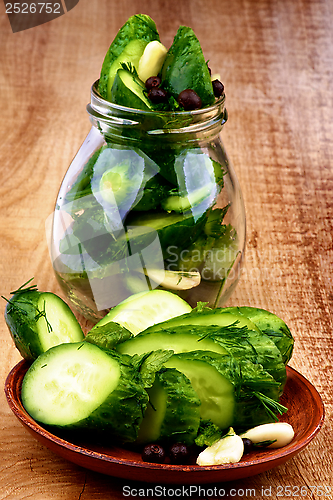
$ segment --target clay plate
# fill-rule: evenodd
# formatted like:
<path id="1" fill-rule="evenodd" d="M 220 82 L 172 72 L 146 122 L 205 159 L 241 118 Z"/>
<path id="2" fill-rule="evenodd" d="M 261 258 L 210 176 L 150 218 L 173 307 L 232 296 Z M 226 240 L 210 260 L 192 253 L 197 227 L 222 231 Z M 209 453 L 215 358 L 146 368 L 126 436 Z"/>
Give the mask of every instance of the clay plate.
<path id="1" fill-rule="evenodd" d="M 279 465 L 290 459 L 306 447 L 319 431 L 323 423 L 324 417 L 324 407 L 320 396 L 311 383 L 294 369 L 287 367 L 287 382 L 281 403 L 288 407 L 288 412 L 280 419 L 293 425 L 295 432 L 295 436 L 292 442 L 285 447 L 278 449 L 270 449 L 256 451 L 244 456 L 242 460 L 236 464 L 204 467 L 195 465 L 154 464 L 143 462 L 139 453 L 134 451 L 118 447 L 105 447 L 95 444 L 79 442 L 73 442 L 51 433 L 33 420 L 23 408 L 20 397 L 22 380 L 29 366 L 27 362 L 23 360 L 13 368 L 6 379 L 5 390 L 8 403 L 14 414 L 33 436 L 44 445 L 58 455 L 78 465 L 101 473 L 126 479 L 157 483 L 182 484 L 197 484 L 229 481 L 256 475 Z"/>

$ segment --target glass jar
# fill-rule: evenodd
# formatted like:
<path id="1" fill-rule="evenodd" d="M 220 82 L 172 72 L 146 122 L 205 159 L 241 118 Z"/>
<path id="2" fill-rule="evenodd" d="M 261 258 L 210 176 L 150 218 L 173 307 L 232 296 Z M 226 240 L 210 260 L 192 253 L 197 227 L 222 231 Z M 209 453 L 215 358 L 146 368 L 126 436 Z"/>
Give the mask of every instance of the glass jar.
<path id="1" fill-rule="evenodd" d="M 240 275 L 245 246 L 245 209 L 239 184 L 219 136 L 227 117 L 223 95 L 210 107 L 194 111 L 172 112 L 141 111 L 112 104 L 99 97 L 96 81 L 91 90 L 91 101 L 87 108 L 92 128 L 66 173 L 59 192 L 53 217 L 50 252 L 56 276 L 72 307 L 89 319 L 95 322 L 105 315 L 108 310 L 133 294 L 157 288 L 174 292 L 194 306 L 200 301 L 207 302 L 210 307 L 222 306 L 232 293 Z"/>

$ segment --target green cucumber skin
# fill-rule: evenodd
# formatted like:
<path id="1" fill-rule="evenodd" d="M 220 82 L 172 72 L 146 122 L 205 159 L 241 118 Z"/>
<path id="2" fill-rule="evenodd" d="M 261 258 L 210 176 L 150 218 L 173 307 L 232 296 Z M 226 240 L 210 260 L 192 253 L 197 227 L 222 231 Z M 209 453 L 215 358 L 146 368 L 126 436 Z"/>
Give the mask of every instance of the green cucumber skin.
<path id="1" fill-rule="evenodd" d="M 112 87 L 111 94 L 111 102 L 128 108 L 144 110 L 152 110 L 152 105 L 144 93 L 145 87 L 136 76 L 123 69 L 117 71 Z"/>
<path id="2" fill-rule="evenodd" d="M 154 325 L 139 335 L 147 334 L 161 330 L 174 329 L 176 333 L 178 330 L 183 332 L 187 331 L 199 335 L 202 330 L 202 325 L 206 326 L 205 335 L 210 334 L 210 338 L 218 344 L 224 347 L 234 356 L 238 359 L 246 357 L 254 362 L 259 363 L 280 383 L 280 392 L 282 393 L 287 378 L 285 365 L 279 350 L 269 336 L 259 330 L 255 324 L 251 330 L 251 320 L 245 321 L 245 325 L 249 328 L 245 334 L 236 339 L 236 343 L 230 344 L 233 339 L 228 333 L 224 333 L 218 325 L 218 320 L 224 318 L 223 314 L 229 314 L 230 324 L 236 321 L 240 317 L 222 308 L 218 308 L 213 310 L 208 309 L 200 312 L 194 311 L 174 318 L 168 321 Z M 244 317 L 243 320 L 249 319 Z"/>
<path id="3" fill-rule="evenodd" d="M 125 357 L 119 358 L 121 372 L 121 376 L 119 385 L 109 396 L 100 407 L 95 410 L 88 418 L 74 425 L 73 428 L 82 429 L 91 429 L 109 436 L 113 436 L 116 441 L 123 442 L 134 442 L 137 437 L 140 425 L 142 421 L 148 402 L 148 396 L 146 391 L 141 384 L 141 380 L 137 371 L 133 369 L 130 363 L 130 359 Z M 117 355 L 113 351 L 112 356 Z"/>
<path id="4" fill-rule="evenodd" d="M 117 350 L 121 353 L 130 355 L 147 353 L 155 346 L 165 350 L 172 350 L 176 353 L 179 353 L 191 351 L 207 350 L 221 354 L 227 354 L 226 348 L 210 339 L 206 339 L 191 327 L 185 326 L 178 330 L 166 328 L 160 331 L 150 331 L 150 328 L 144 331 L 139 333 L 134 337 L 117 346 Z"/>
<path id="5" fill-rule="evenodd" d="M 291 359 L 294 345 L 294 338 L 289 328 L 283 320 L 274 314 L 264 309 L 245 306 L 234 307 L 224 308 L 224 312 L 229 312 L 233 314 L 239 314 L 247 318 L 253 322 L 261 332 L 269 336 L 279 349 L 281 353 L 284 364 L 286 365 L 289 361 Z"/>
<path id="6" fill-rule="evenodd" d="M 175 354 L 167 361 L 166 366 L 173 367 L 175 358 L 177 361 L 177 370 L 182 371 L 181 365 L 182 361 L 194 363 L 202 362 L 214 368 L 219 374 L 232 383 L 234 387 L 234 408 L 232 417 L 225 428 L 231 426 L 238 430 L 242 430 L 257 425 L 274 422 L 274 418 L 268 414 L 263 406 L 253 395 L 253 391 L 251 386 L 252 374 L 256 369 L 255 365 L 247 361 L 240 363 L 228 355 L 223 355 L 208 351 L 191 352 Z M 276 401 L 278 401 L 279 397 L 278 387 L 266 371 L 258 369 L 264 383 L 261 387 L 262 392 Z M 255 385 L 260 385 L 260 380 L 255 380 Z M 223 411 L 223 405 L 220 410 Z"/>
<path id="7" fill-rule="evenodd" d="M 173 359 L 197 361 L 205 361 L 214 367 L 234 385 L 236 403 L 233 418 L 229 423 L 240 429 L 244 429 L 264 423 L 274 422 L 274 418 L 268 414 L 264 407 L 253 395 L 253 391 L 260 392 L 278 402 L 281 391 L 280 385 L 260 364 L 254 363 L 245 358 L 236 358 L 227 351 L 223 352 L 221 346 L 210 339 L 200 340 L 199 336 L 190 332 L 186 334 L 186 326 L 181 328 L 181 333 L 165 329 L 155 332 L 141 332 L 136 337 L 125 342 L 116 348 L 119 352 L 131 355 L 135 353 L 141 354 L 154 348 L 156 342 L 161 349 L 173 349 L 175 353 L 166 363 L 165 367 L 172 367 L 182 371 L 179 365 L 173 366 Z M 197 337 L 198 345 L 202 350 L 193 350 L 193 346 L 190 342 L 193 336 Z M 182 336 L 181 343 L 177 342 L 177 337 Z"/>
<path id="8" fill-rule="evenodd" d="M 149 42 L 155 40 L 160 40 L 156 26 L 153 20 L 148 15 L 138 14 L 137 15 L 131 16 L 119 31 L 109 48 L 106 54 L 102 67 L 99 82 L 99 92 L 105 100 L 107 97 L 107 89 L 109 72 L 112 64 L 119 56 L 129 42 L 135 39 L 141 39 Z"/>
<path id="9" fill-rule="evenodd" d="M 211 79 L 208 68 L 203 55 L 200 43 L 191 28 L 184 26 L 180 26 L 177 32 L 172 45 L 169 50 L 161 71 L 162 81 L 162 86 L 177 100 L 179 93 L 186 89 L 192 89 L 199 95 L 202 101 L 202 107 L 208 106 L 213 104 L 215 100 Z"/>
<path id="10" fill-rule="evenodd" d="M 155 409 L 154 400 L 154 393 L 157 398 L 156 391 L 164 391 L 166 399 L 166 406 L 164 415 L 160 429 L 154 429 L 154 419 L 148 417 L 158 409 L 148 411 L 149 405 L 146 411 L 147 413 L 143 420 L 144 428 L 140 429 L 138 439 L 139 443 L 159 442 L 172 444 L 177 442 L 181 442 L 189 445 L 193 444 L 197 434 L 200 422 L 200 401 L 190 382 L 187 377 L 177 370 L 172 368 L 162 368 L 156 375 L 154 387 L 146 390 L 150 396 L 150 403 Z M 156 439 L 157 433 L 160 436 Z"/>
<path id="11" fill-rule="evenodd" d="M 95 357 L 99 350 L 116 360 L 120 368 L 120 378 L 117 386 L 106 398 L 103 403 L 88 416 L 80 420 L 75 420 L 72 424 L 60 425 L 41 423 L 49 428 L 64 431 L 84 431 L 88 437 L 90 433 L 101 434 L 106 439 L 111 437 L 120 442 L 131 442 L 135 441 L 148 401 L 147 393 L 142 385 L 139 373 L 131 364 L 129 356 L 122 356 L 112 350 L 104 349 L 84 341 L 76 343 L 57 345 L 41 355 L 30 367 L 25 375 L 22 386 L 22 402 L 29 413 L 29 407 L 27 403 L 34 396 L 29 393 L 29 379 L 33 380 L 36 370 L 42 369 L 44 365 L 48 363 L 51 357 L 58 357 L 59 361 L 62 353 L 69 349 L 87 349 L 94 352 Z M 32 418 L 36 417 L 31 413 Z"/>
<path id="12" fill-rule="evenodd" d="M 50 292 L 40 292 L 35 290 L 33 291 L 27 291 L 14 294 L 7 304 L 5 312 L 5 320 L 16 347 L 24 359 L 31 361 L 35 359 L 45 351 L 38 327 L 38 321 L 45 321 L 40 315 L 40 306 L 39 302 L 41 298 L 49 299 L 55 299 L 63 311 L 58 311 L 63 317 L 65 312 L 66 318 L 75 324 L 75 332 L 73 332 L 73 341 L 83 340 L 84 336 L 82 330 L 73 313 L 69 307 L 61 298 Z"/>
<path id="13" fill-rule="evenodd" d="M 14 294 L 6 306 L 5 313 L 5 320 L 12 338 L 16 347 L 19 351 L 22 357 L 28 361 L 32 361 L 38 357 L 43 351 L 41 343 L 38 336 L 36 322 L 35 318 L 40 296 L 40 292 L 36 291 Z M 19 309 L 15 306 L 17 305 L 21 308 Z"/>

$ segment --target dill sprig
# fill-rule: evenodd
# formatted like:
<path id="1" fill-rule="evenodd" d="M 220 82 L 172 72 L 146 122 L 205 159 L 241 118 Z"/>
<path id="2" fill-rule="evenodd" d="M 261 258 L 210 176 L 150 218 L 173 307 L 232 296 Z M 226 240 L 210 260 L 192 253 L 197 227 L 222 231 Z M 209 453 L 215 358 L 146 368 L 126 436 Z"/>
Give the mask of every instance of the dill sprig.
<path id="1" fill-rule="evenodd" d="M 46 314 L 45 305 L 45 300 L 44 302 L 44 306 L 42 311 L 36 307 L 36 312 L 35 319 L 36 323 L 41 317 L 44 317 L 45 321 L 46 321 L 48 333 L 51 333 L 52 331 L 52 327 L 50 323 L 47 318 Z"/>
<path id="2" fill-rule="evenodd" d="M 282 414 L 287 412 L 289 408 L 287 408 L 278 402 L 267 396 L 259 392 L 253 392 L 253 394 L 262 404 L 269 415 L 276 421 L 278 421 L 278 419 L 277 415 L 282 415 Z"/>
<path id="3" fill-rule="evenodd" d="M 136 69 L 134 65 L 130 62 L 123 62 L 119 65 L 121 65 L 121 68 L 127 71 L 133 75 L 137 77 L 138 77 L 138 74 Z"/>
<path id="4" fill-rule="evenodd" d="M 12 295 L 29 292 L 32 291 L 37 291 L 37 285 L 35 285 L 25 286 L 28 285 L 34 278 L 33 276 L 32 278 L 22 285 L 16 290 L 10 292 L 11 294 Z"/>

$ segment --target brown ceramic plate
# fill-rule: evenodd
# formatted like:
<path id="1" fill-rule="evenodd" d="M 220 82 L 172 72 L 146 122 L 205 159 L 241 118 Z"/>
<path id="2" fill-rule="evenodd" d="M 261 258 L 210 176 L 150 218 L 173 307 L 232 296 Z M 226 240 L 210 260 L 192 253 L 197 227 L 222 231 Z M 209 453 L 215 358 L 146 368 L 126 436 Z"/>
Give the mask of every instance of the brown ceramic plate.
<path id="1" fill-rule="evenodd" d="M 8 403 L 14 414 L 34 437 L 55 453 L 68 460 L 83 467 L 102 473 L 126 479 L 157 483 L 182 484 L 194 484 L 218 482 L 235 480 L 255 475 L 277 466 L 289 460 L 309 444 L 321 428 L 324 418 L 324 407 L 320 396 L 311 383 L 294 369 L 287 367 L 288 378 L 284 394 L 280 402 L 290 409 L 281 419 L 288 422 L 294 427 L 295 437 L 289 445 L 279 449 L 258 450 L 247 455 L 237 464 L 210 466 L 159 464 L 154 464 L 143 462 L 139 453 L 119 447 L 106 447 L 79 442 L 71 442 L 51 433 L 42 427 L 31 418 L 23 408 L 20 397 L 22 380 L 29 366 L 27 362 L 23 360 L 12 369 L 7 378 L 5 385 L 5 391 Z"/>

